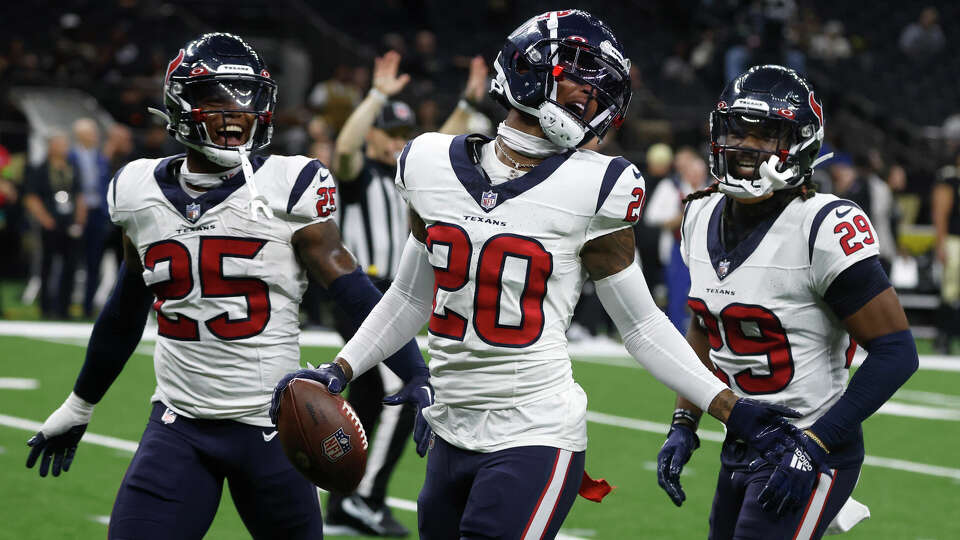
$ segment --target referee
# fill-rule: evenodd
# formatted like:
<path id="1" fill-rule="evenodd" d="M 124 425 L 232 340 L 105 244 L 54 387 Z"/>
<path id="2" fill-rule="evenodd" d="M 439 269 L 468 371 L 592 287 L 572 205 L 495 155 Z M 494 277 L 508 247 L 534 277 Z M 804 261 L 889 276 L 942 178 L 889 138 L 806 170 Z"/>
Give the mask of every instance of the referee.
<path id="1" fill-rule="evenodd" d="M 367 96 L 349 116 L 336 140 L 332 172 L 339 182 L 341 208 L 339 224 L 343 241 L 376 286 L 383 292 L 390 286 L 409 232 L 407 207 L 394 186 L 397 158 L 406 144 L 416 133 L 415 114 L 407 104 L 390 99 L 404 88 L 410 79 L 408 74 L 397 75 L 401 55 L 392 51 L 375 60 L 372 88 Z M 331 494 L 325 514 L 325 533 L 332 535 L 359 533 L 378 536 L 406 536 L 410 532 L 393 518 L 385 502 L 389 479 L 413 430 L 415 411 L 412 407 L 383 407 L 382 398 L 403 388 L 401 380 L 382 364 L 350 381 L 349 399 L 367 433 L 374 432 L 365 475 L 355 494 L 346 497 Z M 440 130 L 447 133 L 465 133 L 474 108 L 463 99 Z M 471 64 L 466 95 L 483 94 L 486 85 L 487 69 L 481 58 Z M 345 341 L 352 337 L 351 324 L 347 315 L 334 308 L 337 330 Z"/>

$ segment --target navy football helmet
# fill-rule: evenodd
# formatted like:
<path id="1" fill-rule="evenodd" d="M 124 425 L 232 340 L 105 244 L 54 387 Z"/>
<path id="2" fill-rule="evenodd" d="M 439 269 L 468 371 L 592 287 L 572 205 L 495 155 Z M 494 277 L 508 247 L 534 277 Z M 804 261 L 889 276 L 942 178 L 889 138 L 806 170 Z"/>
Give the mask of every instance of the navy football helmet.
<path id="1" fill-rule="evenodd" d="M 719 180 L 719 190 L 735 197 L 746 198 L 758 197 L 773 191 L 797 187 L 811 176 L 815 166 L 829 156 L 817 158 L 824 136 L 824 113 L 809 83 L 794 70 L 776 65 L 764 65 L 753 67 L 729 83 L 723 91 L 715 108 L 710 114 L 711 146 L 711 173 Z M 748 138 L 766 143 L 763 148 L 744 144 Z"/>
<path id="2" fill-rule="evenodd" d="M 246 153 L 265 148 L 271 141 L 273 128 L 272 119 L 277 99 L 277 87 L 260 56 L 242 38 L 226 33 L 207 33 L 188 43 L 168 65 L 163 90 L 166 114 L 154 110 L 166 119 L 168 132 L 179 142 L 200 152 L 214 163 L 230 167 L 242 164 L 238 145 L 229 145 L 231 139 L 241 141 L 244 134 L 236 131 L 237 127 L 228 123 L 229 116 L 239 114 L 253 114 L 256 118 L 241 147 Z M 209 133 L 206 121 L 210 115 L 220 115 L 223 128 L 217 133 Z"/>
<path id="3" fill-rule="evenodd" d="M 555 143 L 568 148 L 580 146 L 590 140 L 589 134 L 601 140 L 611 125 L 620 126 L 631 99 L 630 64 L 621 45 L 608 26 L 599 19 L 582 10 L 549 11 L 530 19 L 509 35 L 494 64 L 496 75 L 491 84 L 490 95 L 507 109 L 513 108 L 538 118 L 548 138 Z M 598 104 L 594 118 L 586 118 L 588 107 L 564 107 L 556 101 L 558 81 L 566 77 L 580 84 L 589 84 L 594 90 L 592 97 Z"/>

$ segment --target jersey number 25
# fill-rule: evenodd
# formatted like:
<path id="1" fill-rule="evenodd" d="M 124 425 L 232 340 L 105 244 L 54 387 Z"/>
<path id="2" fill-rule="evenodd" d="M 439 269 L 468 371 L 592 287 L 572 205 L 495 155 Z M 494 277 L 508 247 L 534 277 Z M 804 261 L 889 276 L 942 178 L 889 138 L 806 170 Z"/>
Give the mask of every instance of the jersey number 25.
<path id="1" fill-rule="evenodd" d="M 205 326 L 214 335 L 223 340 L 245 339 L 261 334 L 270 318 L 269 288 L 265 282 L 257 278 L 226 276 L 223 272 L 224 259 L 229 258 L 253 259 L 267 242 L 263 240 L 229 237 L 201 237 L 199 245 L 199 273 L 202 298 L 232 297 L 242 297 L 246 300 L 248 315 L 244 319 L 231 319 L 226 311 L 204 321 Z M 191 254 L 185 245 L 175 240 L 166 240 L 151 245 L 144 255 L 144 269 L 153 271 L 158 263 L 166 261 L 169 266 L 169 279 L 151 285 L 158 300 L 153 306 L 157 313 L 159 335 L 167 338 L 186 341 L 199 340 L 199 322 L 182 314 L 176 314 L 176 318 L 167 317 L 161 309 L 165 300 L 177 300 L 186 297 L 194 287 Z"/>

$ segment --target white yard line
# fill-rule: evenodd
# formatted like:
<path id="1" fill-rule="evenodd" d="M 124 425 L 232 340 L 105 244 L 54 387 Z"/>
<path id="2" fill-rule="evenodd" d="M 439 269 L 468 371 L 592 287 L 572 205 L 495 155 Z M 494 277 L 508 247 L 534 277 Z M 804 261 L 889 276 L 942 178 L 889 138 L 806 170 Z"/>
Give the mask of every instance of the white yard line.
<path id="1" fill-rule="evenodd" d="M 92 323 L 47 322 L 28 321 L 0 321 L 0 336 L 15 336 L 42 339 L 47 338 L 68 338 L 78 339 L 82 345 L 89 338 L 92 327 Z M 596 339 L 570 343 L 567 351 L 579 362 L 593 363 L 641 369 L 639 365 L 628 355 L 622 345 L 610 339 Z M 937 371 L 960 372 L 960 356 L 928 355 L 920 355 L 920 369 Z M 308 330 L 301 332 L 300 342 L 302 346 L 334 347 L 342 345 L 343 341 L 336 332 Z M 144 341 L 156 341 L 156 325 L 148 324 L 143 336 Z M 859 366 L 866 354 L 859 348 L 853 364 Z M 418 336 L 417 341 L 421 348 L 426 348 L 428 339 L 424 336 Z"/>
<path id="2" fill-rule="evenodd" d="M 8 378 L 0 377 L 0 389 L 27 390 L 32 390 L 38 388 L 38 382 L 36 379 L 28 378 Z"/>
<path id="3" fill-rule="evenodd" d="M 897 459 L 872 456 L 866 456 L 865 465 L 960 480 L 960 469 L 943 467 Z M 647 421 L 588 411 L 586 420 L 596 423 L 664 435 L 670 429 L 667 424 Z M 138 446 L 136 442 L 88 432 L 84 434 L 83 441 L 97 445 L 131 452 L 135 452 Z M 32 432 L 39 430 L 41 422 L 0 414 L 0 425 Z M 724 438 L 723 432 L 700 429 L 698 433 L 700 439 L 716 442 L 722 442 Z M 415 502 L 407 501 L 415 509 Z M 396 506 L 401 509 L 411 509 L 408 507 Z"/>

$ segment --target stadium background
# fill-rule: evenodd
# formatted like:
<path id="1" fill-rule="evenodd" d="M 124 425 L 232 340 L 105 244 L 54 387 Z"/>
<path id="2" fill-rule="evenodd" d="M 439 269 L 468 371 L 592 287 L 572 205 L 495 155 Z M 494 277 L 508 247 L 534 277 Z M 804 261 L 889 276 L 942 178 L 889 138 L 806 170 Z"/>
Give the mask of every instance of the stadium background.
<path id="1" fill-rule="evenodd" d="M 337 128 L 367 90 L 373 57 L 393 48 L 404 54 L 402 68 L 414 78 L 400 97 L 415 106 L 422 129 L 437 128 L 459 100 L 470 56 L 480 54 L 491 63 L 505 35 L 535 12 L 574 6 L 535 1 L 488 0 L 468 4 L 427 0 L 337 3 L 294 0 L 38 2 L 0 7 L 0 177 L 5 186 L 0 192 L 0 319 L 0 538 L 102 538 L 112 499 L 142 428 L 153 380 L 150 357 L 137 354 L 96 413 L 90 432 L 104 436 L 81 446 L 76 468 L 62 478 L 41 480 L 22 466 L 27 433 L 61 402 L 78 371 L 89 323 L 12 322 L 14 318 L 35 321 L 37 238 L 17 196 L 26 165 L 43 159 L 44 137 L 55 129 L 68 130 L 76 117 L 94 117 L 106 134 L 114 124 L 130 127 L 132 146 L 113 157 L 119 162 L 174 153 L 178 149 L 144 109 L 158 104 L 166 64 L 184 42 L 206 31 L 230 31 L 247 38 L 265 58 L 281 88 L 273 152 L 329 156 Z M 802 62 L 826 109 L 828 145 L 851 162 L 868 165 L 886 181 L 897 164 L 905 171 L 905 181 L 891 183 L 898 205 L 897 245 L 916 275 L 897 286 L 920 341 L 921 369 L 886 409 L 865 424 L 869 460 L 854 496 L 871 507 L 875 516 L 846 538 L 957 538 L 960 528 L 949 516 L 960 495 L 960 463 L 955 452 L 960 414 L 960 358 L 932 354 L 938 286 L 929 209 L 930 189 L 937 176 L 951 173 L 960 139 L 960 55 L 956 55 L 960 8 L 953 2 L 709 1 L 635 1 L 578 3 L 613 26 L 634 63 L 634 100 L 626 124 L 603 150 L 625 155 L 645 170 L 646 148 L 656 142 L 704 147 L 706 113 L 724 82 L 728 53 L 740 45 L 751 62 Z M 575 374 L 591 398 L 589 470 L 619 487 L 602 506 L 578 501 L 563 533 L 578 538 L 703 538 L 720 447 L 708 437 L 684 474 L 689 501 L 677 510 L 658 489 L 652 467 L 672 404 L 669 393 L 629 362 L 614 342 L 589 342 L 573 349 Z M 919 17 L 925 5 L 936 6 L 945 41 L 936 51 L 905 51 L 899 42 L 902 31 Z M 422 481 L 423 464 L 409 451 L 391 488 L 398 517 L 415 527 L 411 505 Z M 243 538 L 243 528 L 227 500 L 208 538 Z M 333 354 L 328 333 L 309 332 L 303 354 L 314 363 Z M 488 99 L 477 108 L 494 122 L 503 115 Z M 837 34 L 849 44 L 849 56 L 837 44 Z"/>

